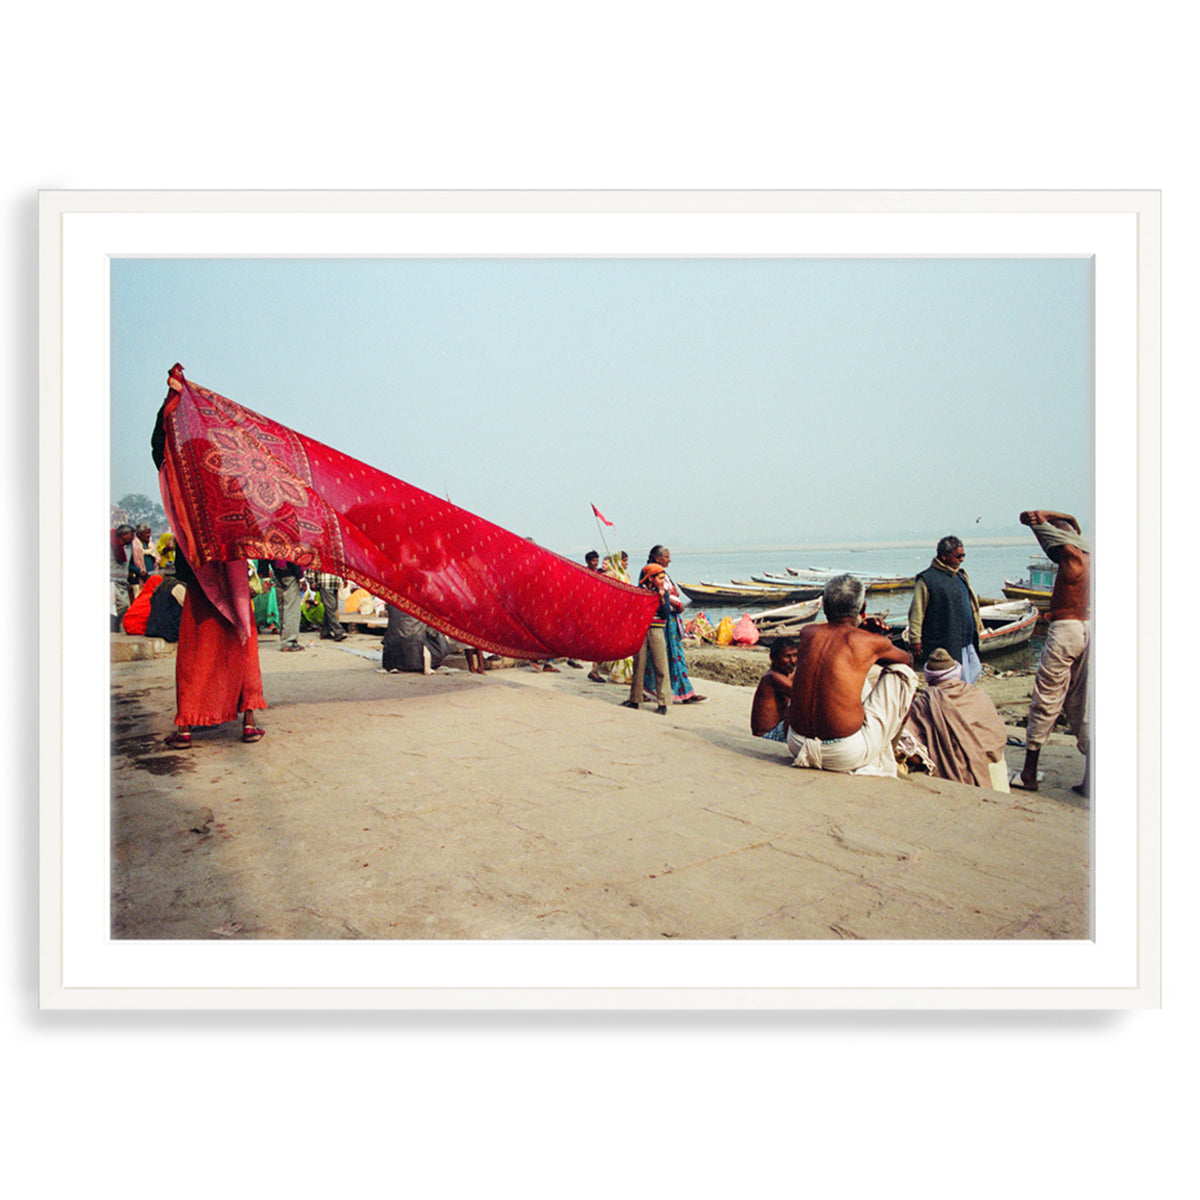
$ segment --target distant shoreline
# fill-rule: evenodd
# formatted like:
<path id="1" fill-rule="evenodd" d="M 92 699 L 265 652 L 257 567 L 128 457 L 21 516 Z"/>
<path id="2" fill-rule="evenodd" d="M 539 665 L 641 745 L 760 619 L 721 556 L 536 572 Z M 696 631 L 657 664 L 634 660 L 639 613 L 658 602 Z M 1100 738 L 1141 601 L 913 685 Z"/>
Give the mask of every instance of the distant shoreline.
<path id="1" fill-rule="evenodd" d="M 787 554 L 815 551 L 862 551 L 930 548 L 936 546 L 938 538 L 905 540 L 870 542 L 834 542 L 799 544 L 755 544 L 732 547 L 728 546 L 708 547 L 678 544 L 673 551 L 676 555 L 685 554 L 735 554 L 754 553 Z M 960 535 L 965 546 L 987 547 L 1029 546 L 1030 536 L 987 537 L 977 538 Z"/>

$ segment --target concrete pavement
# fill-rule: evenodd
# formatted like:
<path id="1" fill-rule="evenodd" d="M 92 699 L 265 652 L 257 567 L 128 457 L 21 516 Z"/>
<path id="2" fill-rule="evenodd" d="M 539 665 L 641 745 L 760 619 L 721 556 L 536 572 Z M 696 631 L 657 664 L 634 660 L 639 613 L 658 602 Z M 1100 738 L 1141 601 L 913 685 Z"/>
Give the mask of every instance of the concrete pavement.
<path id="1" fill-rule="evenodd" d="M 564 939 L 739 938 L 1086 938 L 1089 934 L 1089 814 L 1061 792 L 1005 795 L 923 777 L 897 781 L 832 775 L 791 768 L 784 746 L 752 738 L 748 730 L 749 689 L 705 680 L 706 703 L 673 707 L 665 717 L 620 707 L 626 689 L 587 682 L 585 670 L 543 674 L 521 666 L 477 676 L 444 668 L 432 676 L 379 674 L 377 637 L 355 633 L 342 644 L 312 640 L 305 654 L 281 655 L 273 638 L 259 644 L 269 710 L 259 715 L 268 735 L 258 745 L 242 745 L 237 724 L 196 731 L 190 752 L 163 747 L 174 713 L 173 653 L 113 663 L 112 934 L 119 938 L 470 938 Z"/>

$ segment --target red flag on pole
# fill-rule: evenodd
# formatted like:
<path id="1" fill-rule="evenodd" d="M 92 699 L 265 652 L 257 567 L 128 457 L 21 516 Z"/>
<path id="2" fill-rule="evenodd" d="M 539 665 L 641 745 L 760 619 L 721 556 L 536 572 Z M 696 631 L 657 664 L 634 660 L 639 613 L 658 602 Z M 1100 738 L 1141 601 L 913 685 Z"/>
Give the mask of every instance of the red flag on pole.
<path id="1" fill-rule="evenodd" d="M 592 505 L 593 513 L 597 518 L 607 526 L 612 526 L 614 523 L 610 521 L 602 515 L 593 503 Z"/>

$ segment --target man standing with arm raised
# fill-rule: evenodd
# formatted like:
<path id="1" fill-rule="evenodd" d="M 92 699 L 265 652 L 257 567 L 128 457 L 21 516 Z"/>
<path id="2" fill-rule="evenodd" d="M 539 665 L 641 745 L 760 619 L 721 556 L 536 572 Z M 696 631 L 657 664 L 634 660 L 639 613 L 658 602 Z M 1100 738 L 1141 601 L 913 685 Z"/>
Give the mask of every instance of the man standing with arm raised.
<path id="1" fill-rule="evenodd" d="M 826 623 L 807 626 L 799 636 L 797 663 L 789 709 L 787 744 L 794 756 L 794 766 L 865 775 L 898 776 L 892 744 L 901 730 L 917 686 L 911 655 L 893 645 L 886 636 L 859 626 L 865 611 L 865 587 L 856 577 L 844 573 L 826 583 L 822 600 Z M 871 687 L 868 675 L 877 664 L 884 669 Z"/>
<path id="2" fill-rule="evenodd" d="M 1069 729 L 1075 734 L 1078 748 L 1085 757 L 1084 779 L 1071 790 L 1083 796 L 1090 796 L 1090 733 L 1088 719 L 1088 684 L 1090 653 L 1090 552 L 1076 519 L 1072 515 L 1045 510 L 1029 510 L 1019 514 L 1020 523 L 1029 526 L 1045 552 L 1058 568 L 1049 608 L 1049 625 L 1032 693 L 1026 735 L 1026 754 L 1022 770 L 1009 783 L 1034 792 L 1038 789 L 1038 761 L 1041 749 L 1060 715 L 1065 712 Z"/>

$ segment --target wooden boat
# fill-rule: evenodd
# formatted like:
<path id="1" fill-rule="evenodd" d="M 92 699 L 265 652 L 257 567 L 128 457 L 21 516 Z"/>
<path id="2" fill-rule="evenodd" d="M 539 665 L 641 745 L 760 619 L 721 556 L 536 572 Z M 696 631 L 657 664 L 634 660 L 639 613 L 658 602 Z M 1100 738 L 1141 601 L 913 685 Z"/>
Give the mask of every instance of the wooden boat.
<path id="1" fill-rule="evenodd" d="M 915 576 L 881 576 L 855 572 L 845 572 L 823 569 L 815 569 L 805 572 L 793 572 L 793 568 L 788 568 L 788 575 L 780 575 L 769 573 L 753 576 L 752 581 L 760 584 L 779 586 L 789 582 L 796 586 L 822 587 L 832 578 L 839 574 L 850 574 L 861 580 L 867 592 L 871 593 L 910 590 L 915 586 Z"/>
<path id="2" fill-rule="evenodd" d="M 915 576 L 909 577 L 897 576 L 899 577 L 877 577 L 863 580 L 868 593 L 880 593 L 911 590 L 915 587 Z"/>
<path id="3" fill-rule="evenodd" d="M 796 635 L 816 618 L 820 611 L 822 602 L 820 596 L 809 600 L 772 609 L 753 618 L 755 626 L 759 633 L 759 644 L 769 646 L 777 639 Z"/>
<path id="4" fill-rule="evenodd" d="M 980 636 L 980 654 L 984 655 L 1003 649 L 1009 649 L 1027 643 L 1032 637 L 1039 618 L 1039 611 L 1033 602 L 1024 599 L 982 606 L 979 613 L 985 627 Z"/>
<path id="5" fill-rule="evenodd" d="M 871 581 L 890 582 L 895 581 L 910 584 L 915 583 L 915 576 L 887 576 L 874 572 L 864 572 L 843 568 L 811 567 L 800 569 L 789 567 L 785 568 L 788 576 L 798 578 L 820 579 L 827 580 L 841 574 L 848 574 L 864 581 Z"/>
<path id="6" fill-rule="evenodd" d="M 755 624 L 761 628 L 764 623 L 783 621 L 807 621 L 816 617 L 820 612 L 822 600 L 820 596 L 810 599 L 774 608 L 760 614 L 754 618 Z"/>
<path id="7" fill-rule="evenodd" d="M 1039 613 L 1032 601 L 1018 600 L 981 606 L 980 615 L 985 629 L 981 632 L 979 652 L 981 656 L 1003 650 L 1007 650 L 1028 643 L 1034 634 L 1039 618 Z M 907 647 L 907 625 L 896 628 L 891 638 L 896 643 Z"/>
<path id="8" fill-rule="evenodd" d="M 1028 569 L 1028 578 L 1021 580 L 1006 580 L 1002 591 L 1006 598 L 1016 601 L 1021 600 L 1032 602 L 1041 614 L 1048 612 L 1053 588 L 1057 572 L 1057 565 L 1047 559 L 1035 559 L 1030 562 Z"/>
<path id="9" fill-rule="evenodd" d="M 732 584 L 720 585 L 710 583 L 690 584 L 679 583 L 679 587 L 692 601 L 733 606 L 756 605 L 782 605 L 818 595 L 820 590 L 815 588 L 764 586 L 756 584 L 749 587 L 740 587 Z"/>
<path id="10" fill-rule="evenodd" d="M 1054 589 L 1055 578 L 1058 574 L 1058 567 L 1047 558 L 1034 558 L 1030 564 L 1028 577 L 1023 580 L 1004 580 L 1003 594 L 1010 600 L 1030 600 L 1038 606 L 1038 612 L 1050 612 L 1050 596 Z"/>

